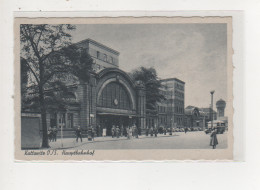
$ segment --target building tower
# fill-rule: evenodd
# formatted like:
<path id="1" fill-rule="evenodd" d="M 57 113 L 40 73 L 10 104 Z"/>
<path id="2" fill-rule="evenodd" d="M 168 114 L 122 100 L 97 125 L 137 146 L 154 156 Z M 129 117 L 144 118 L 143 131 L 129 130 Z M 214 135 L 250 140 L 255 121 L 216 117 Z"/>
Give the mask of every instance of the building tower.
<path id="1" fill-rule="evenodd" d="M 218 118 L 226 116 L 225 115 L 224 110 L 225 112 L 226 102 L 223 100 L 221 99 L 216 102 L 217 112 L 217 116 Z"/>

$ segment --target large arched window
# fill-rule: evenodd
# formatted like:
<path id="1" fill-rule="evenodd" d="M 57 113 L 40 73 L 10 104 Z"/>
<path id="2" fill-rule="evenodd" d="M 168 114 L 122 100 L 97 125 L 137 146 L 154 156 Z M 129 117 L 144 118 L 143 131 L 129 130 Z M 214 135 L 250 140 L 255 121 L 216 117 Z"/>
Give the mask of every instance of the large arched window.
<path id="1" fill-rule="evenodd" d="M 99 106 L 107 108 L 120 109 L 124 109 L 128 110 L 131 109 L 131 104 L 129 96 L 125 88 L 120 83 L 116 82 L 112 82 L 108 84 L 107 84 L 103 90 L 100 97 L 99 98 L 98 102 Z"/>

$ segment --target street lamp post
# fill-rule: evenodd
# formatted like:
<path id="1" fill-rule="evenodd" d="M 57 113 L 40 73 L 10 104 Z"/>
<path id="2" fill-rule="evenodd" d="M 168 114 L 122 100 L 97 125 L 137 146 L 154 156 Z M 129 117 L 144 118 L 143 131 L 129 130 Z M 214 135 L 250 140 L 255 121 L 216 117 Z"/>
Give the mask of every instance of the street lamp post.
<path id="1" fill-rule="evenodd" d="M 214 90 L 210 92 L 211 94 L 211 129 L 213 129 L 213 96 L 215 91 Z"/>

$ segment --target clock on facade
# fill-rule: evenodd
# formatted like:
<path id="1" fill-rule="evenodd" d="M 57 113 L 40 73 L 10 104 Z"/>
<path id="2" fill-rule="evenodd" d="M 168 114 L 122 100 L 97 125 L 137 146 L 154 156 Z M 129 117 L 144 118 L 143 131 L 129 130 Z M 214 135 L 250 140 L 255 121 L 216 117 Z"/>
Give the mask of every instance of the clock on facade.
<path id="1" fill-rule="evenodd" d="M 118 104 L 118 100 L 116 99 L 114 99 L 114 103 L 117 107 Z"/>

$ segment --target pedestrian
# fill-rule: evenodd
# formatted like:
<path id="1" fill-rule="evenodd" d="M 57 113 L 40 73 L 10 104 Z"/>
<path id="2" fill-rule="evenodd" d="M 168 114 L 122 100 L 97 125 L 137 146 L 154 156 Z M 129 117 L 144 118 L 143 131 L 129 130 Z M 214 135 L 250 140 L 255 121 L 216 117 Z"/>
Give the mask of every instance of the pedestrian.
<path id="1" fill-rule="evenodd" d="M 111 134 L 113 139 L 115 134 L 115 129 L 114 124 L 111 129 Z"/>
<path id="2" fill-rule="evenodd" d="M 127 139 L 130 139 L 130 130 L 128 126 L 126 129 Z"/>
<path id="3" fill-rule="evenodd" d="M 150 135 L 149 134 L 149 127 L 147 125 L 146 130 L 146 136 Z"/>
<path id="4" fill-rule="evenodd" d="M 121 126 L 120 131 L 120 136 L 123 137 L 124 128 L 122 124 Z"/>
<path id="5" fill-rule="evenodd" d="M 132 137 L 133 131 L 132 127 L 129 127 L 129 139 L 133 138 Z"/>
<path id="6" fill-rule="evenodd" d="M 138 138 L 139 138 L 139 132 L 137 126 L 135 126 L 135 137 Z"/>
<path id="7" fill-rule="evenodd" d="M 173 128 L 171 126 L 170 129 L 169 135 L 172 135 L 173 132 Z"/>
<path id="8" fill-rule="evenodd" d="M 78 128 L 77 127 L 75 134 L 76 132 L 76 142 L 78 142 L 78 138 L 80 138 L 82 143 L 82 134 L 81 128 L 79 125 Z"/>
<path id="9" fill-rule="evenodd" d="M 56 141 L 57 139 L 57 135 L 58 131 L 56 127 L 57 126 L 54 126 L 52 131 L 53 133 L 53 141 L 57 142 Z"/>
<path id="10" fill-rule="evenodd" d="M 118 125 L 116 128 L 116 137 L 119 138 L 120 134 L 120 130 Z"/>
<path id="11" fill-rule="evenodd" d="M 127 130 L 128 126 L 126 126 L 122 129 L 125 130 L 123 132 L 125 137 L 127 137 L 128 134 Z"/>
<path id="12" fill-rule="evenodd" d="M 50 141 L 51 142 L 53 138 L 53 132 L 52 128 L 49 128 L 48 133 L 48 138 Z"/>
<path id="13" fill-rule="evenodd" d="M 96 128 L 96 136 L 99 137 L 100 135 L 100 125 L 97 125 Z"/>
<path id="14" fill-rule="evenodd" d="M 153 136 L 153 131 L 154 133 L 153 128 L 154 127 L 151 127 L 150 130 L 150 136 Z"/>
<path id="15" fill-rule="evenodd" d="M 158 129 L 155 124 L 154 131 L 155 136 L 156 138 L 158 133 Z"/>
<path id="16" fill-rule="evenodd" d="M 210 136 L 211 137 L 210 140 L 210 147 L 211 145 L 213 149 L 215 149 L 217 144 L 218 144 L 217 135 L 217 130 L 218 129 L 214 128 Z"/>
<path id="17" fill-rule="evenodd" d="M 185 127 L 185 135 L 187 133 L 188 129 L 189 128 Z"/>
<path id="18" fill-rule="evenodd" d="M 134 123 L 133 126 L 133 136 L 136 138 L 138 138 L 138 130 L 136 125 Z"/>
<path id="19" fill-rule="evenodd" d="M 104 126 L 102 136 L 105 137 L 106 135 L 106 130 L 107 130 Z"/>

